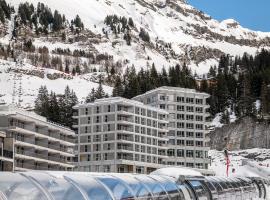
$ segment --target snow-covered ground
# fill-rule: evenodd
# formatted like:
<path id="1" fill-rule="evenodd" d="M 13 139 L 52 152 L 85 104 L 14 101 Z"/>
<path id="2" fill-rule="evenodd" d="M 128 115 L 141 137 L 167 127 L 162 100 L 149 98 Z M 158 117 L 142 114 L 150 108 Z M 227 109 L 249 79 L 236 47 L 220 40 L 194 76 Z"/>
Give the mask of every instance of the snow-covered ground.
<path id="1" fill-rule="evenodd" d="M 35 5 L 39 2 L 43 2 L 51 8 L 56 9 L 70 20 L 74 19 L 77 13 L 80 16 L 86 27 L 95 33 L 103 35 L 102 30 L 105 27 L 104 22 L 105 16 L 113 14 L 132 18 L 138 31 L 141 27 L 149 32 L 152 41 L 158 39 L 170 44 L 177 55 L 182 55 L 186 53 L 183 46 L 194 47 L 204 47 L 213 49 L 217 49 L 227 54 L 235 55 L 243 55 L 244 51 L 250 54 L 255 54 L 259 48 L 263 47 L 240 45 L 212 38 L 206 33 L 204 34 L 198 33 L 194 26 L 205 28 L 216 34 L 224 36 L 232 36 L 238 39 L 259 40 L 264 38 L 270 35 L 270 33 L 265 33 L 253 31 L 242 27 L 239 23 L 232 19 L 225 20 L 221 22 L 210 18 L 208 15 L 201 13 L 191 6 L 181 1 L 177 1 L 178 5 L 183 11 L 177 11 L 169 6 L 162 0 L 145 0 L 141 1 L 127 0 L 82 0 L 74 2 L 74 0 L 38 0 L 28 0 L 26 1 Z M 164 66 L 168 68 L 180 60 L 167 59 L 159 53 L 154 51 L 147 47 L 143 51 L 140 45 L 134 44 L 131 47 L 126 45 L 125 42 L 113 47 L 111 43 L 113 39 L 110 37 L 111 42 L 94 45 L 102 53 L 107 53 L 114 56 L 116 61 L 119 59 L 123 60 L 126 59 L 130 60 L 130 65 L 134 64 L 137 69 L 146 66 L 147 58 L 152 58 L 151 62 L 155 62 L 157 68 L 160 69 Z M 210 66 L 217 64 L 216 58 L 212 58 L 197 65 L 191 62 L 190 66 L 195 73 L 199 74 L 203 74 L 207 73 Z M 8 0 L 6 1 L 17 8 L 19 4 L 27 0 Z M 46 44 L 50 49 L 61 45 L 62 44 Z M 33 43 L 38 46 L 45 44 L 38 40 Z"/>
<path id="2" fill-rule="evenodd" d="M 18 96 L 20 83 L 22 87 L 22 94 L 21 103 L 22 107 L 32 107 L 36 98 L 40 87 L 45 85 L 49 91 L 53 91 L 57 94 L 63 94 L 66 86 L 68 86 L 73 90 L 74 90 L 80 102 L 84 100 L 84 99 L 90 92 L 92 88 L 97 88 L 99 84 L 89 81 L 90 74 L 86 74 L 81 76 L 77 76 L 73 77 L 64 73 L 60 72 L 56 70 L 40 68 L 35 67 L 27 64 L 21 67 L 16 66 L 17 63 L 0 60 L 0 103 L 12 103 L 12 99 L 13 91 L 15 91 L 15 97 L 15 103 L 18 102 L 19 94 Z M 29 74 L 34 71 L 38 73 L 44 74 L 44 79 L 37 76 L 23 74 L 20 82 L 19 74 L 11 70 L 16 70 L 18 69 L 24 70 L 25 73 Z M 62 75 L 65 78 L 59 78 L 54 80 L 48 79 L 47 75 L 52 75 L 54 74 Z M 104 86 L 105 93 L 112 94 L 112 87 Z M 14 89 L 14 81 L 15 83 L 15 90 Z M 14 74 L 16 75 L 14 80 Z"/>
<path id="3" fill-rule="evenodd" d="M 234 176 L 261 177 L 270 179 L 270 149 L 261 149 L 255 148 L 257 149 L 251 149 L 238 151 L 234 151 L 230 152 L 230 156 L 229 156 L 231 161 L 229 173 L 229 176 Z M 209 152 L 209 156 L 211 156 L 211 164 L 210 169 L 214 170 L 217 176 L 226 176 L 226 169 L 224 153 L 220 151 L 212 150 Z M 235 173 L 231 173 L 233 169 L 235 169 Z"/>

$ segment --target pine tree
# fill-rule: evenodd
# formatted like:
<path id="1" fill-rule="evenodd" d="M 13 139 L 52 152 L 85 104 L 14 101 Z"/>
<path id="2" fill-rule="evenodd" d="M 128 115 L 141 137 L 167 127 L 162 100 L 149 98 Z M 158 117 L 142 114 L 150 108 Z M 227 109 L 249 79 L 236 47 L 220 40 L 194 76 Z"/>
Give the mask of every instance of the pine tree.
<path id="1" fill-rule="evenodd" d="M 46 86 L 41 86 L 39 89 L 37 99 L 36 97 L 35 104 L 35 112 L 40 115 L 45 117 L 48 116 L 49 102 L 49 96 L 48 91 Z"/>
<path id="2" fill-rule="evenodd" d="M 96 99 L 95 95 L 96 93 L 95 89 L 93 87 L 91 91 L 86 98 L 85 103 L 91 103 L 95 101 Z"/>
<path id="3" fill-rule="evenodd" d="M 101 99 L 106 97 L 106 94 L 103 89 L 102 83 L 103 82 L 99 81 L 99 85 L 95 93 L 95 99 Z"/>
<path id="4" fill-rule="evenodd" d="M 122 85 L 121 77 L 119 76 L 117 76 L 115 81 L 115 85 L 113 89 L 113 95 L 112 93 L 113 97 L 114 97 L 121 96 L 119 97 L 123 96 L 124 92 L 123 83 Z"/>

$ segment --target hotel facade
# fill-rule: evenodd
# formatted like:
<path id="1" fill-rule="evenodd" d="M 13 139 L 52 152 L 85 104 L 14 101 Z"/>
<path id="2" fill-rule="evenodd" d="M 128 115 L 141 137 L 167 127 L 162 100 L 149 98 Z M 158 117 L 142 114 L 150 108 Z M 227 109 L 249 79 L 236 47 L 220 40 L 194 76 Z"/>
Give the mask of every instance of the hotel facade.
<path id="1" fill-rule="evenodd" d="M 192 89 L 179 88 L 175 87 L 159 87 L 161 88 L 154 89 L 134 98 L 133 99 L 148 105 L 168 112 L 168 120 L 169 124 L 168 129 L 169 131 L 167 135 L 168 143 L 168 148 L 167 153 L 168 157 L 166 160 L 166 165 L 173 165 L 203 169 L 208 169 L 208 165 L 210 161 L 208 157 L 209 145 L 209 138 L 208 134 L 209 118 L 210 114 L 208 112 L 209 106 L 206 101 L 210 96 L 207 94 L 198 92 Z"/>
<path id="2" fill-rule="evenodd" d="M 103 172 L 136 173 L 149 173 L 161 167 L 163 167 L 167 158 L 167 151 L 168 115 L 167 111 L 149 106 L 134 100 L 130 100 L 119 97 L 101 99 L 91 103 L 79 105 L 74 107 L 76 111 L 74 118 L 77 119 L 77 124 L 73 127 L 78 129 L 78 171 Z"/>
<path id="3" fill-rule="evenodd" d="M 3 134 L 2 141 L 0 137 L 0 142 L 2 146 L 2 154 L 8 155 L 9 160 L 2 164 L 2 171 L 14 171 L 37 170 L 71 171 L 74 167 L 72 163 L 75 156 L 74 150 L 75 146 L 75 132 L 68 128 L 59 125 L 49 121 L 47 119 L 32 112 L 28 112 L 24 110 L 11 106 L 2 105 L 4 106 L 0 106 L 0 130 Z M 10 167 L 10 162 L 12 162 L 13 167 Z"/>

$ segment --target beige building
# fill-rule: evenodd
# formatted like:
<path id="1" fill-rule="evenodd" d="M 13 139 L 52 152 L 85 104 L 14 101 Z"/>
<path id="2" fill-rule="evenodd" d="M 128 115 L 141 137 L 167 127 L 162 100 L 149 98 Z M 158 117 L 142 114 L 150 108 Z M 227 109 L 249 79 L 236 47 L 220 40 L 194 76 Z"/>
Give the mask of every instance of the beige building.
<path id="1" fill-rule="evenodd" d="M 208 132 L 209 121 L 208 119 L 210 115 L 208 112 L 209 106 L 206 101 L 210 96 L 207 94 L 198 92 L 192 89 L 179 88 L 175 87 L 159 87 L 161 88 L 154 89 L 132 99 L 142 102 L 147 105 L 152 106 L 158 109 L 163 109 L 169 113 L 168 122 L 169 120 L 169 131 L 167 136 L 168 140 L 168 159 L 166 159 L 166 164 L 196 168 L 207 169 L 209 162 L 208 156 L 209 146 L 208 148 L 209 140 Z"/>
<path id="2" fill-rule="evenodd" d="M 144 105 L 143 103 L 118 97 L 97 100 L 93 103 L 91 103 L 75 106 L 77 112 L 74 117 L 78 120 L 78 124 L 74 126 L 78 131 L 78 170 L 83 171 L 97 172 L 148 173 L 163 166 L 164 162 L 167 158 L 167 124 L 167 112 L 163 110 Z"/>
<path id="3" fill-rule="evenodd" d="M 74 165 L 70 164 L 73 160 L 74 156 L 75 138 L 75 134 L 72 130 L 49 121 L 45 118 L 34 113 L 25 111 L 12 106 L 4 106 L 0 106 L 0 131 L 5 132 L 6 140 L 11 140 L 5 144 L 14 148 L 13 156 L 14 164 L 14 170 L 65 170 L 73 170 Z"/>

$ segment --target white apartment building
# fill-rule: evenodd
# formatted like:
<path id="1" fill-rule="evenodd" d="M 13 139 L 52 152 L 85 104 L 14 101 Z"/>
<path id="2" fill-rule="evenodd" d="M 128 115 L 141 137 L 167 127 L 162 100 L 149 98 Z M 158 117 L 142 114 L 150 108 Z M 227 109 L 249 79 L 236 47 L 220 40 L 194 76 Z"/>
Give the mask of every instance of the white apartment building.
<path id="1" fill-rule="evenodd" d="M 208 127 L 209 124 L 208 119 L 209 115 L 208 111 L 209 105 L 207 105 L 206 101 L 210 96 L 205 93 L 199 93 L 192 89 L 179 88 L 175 87 L 162 87 L 149 91 L 142 95 L 132 98 L 145 104 L 168 111 L 169 115 L 168 147 L 168 151 L 167 153 L 169 157 L 166 161 L 166 165 L 174 165 L 181 166 L 204 169 L 208 169 L 209 160 L 208 157 L 209 146 Z"/>
<path id="2" fill-rule="evenodd" d="M 167 160 L 167 127 L 168 123 L 167 118 L 168 114 L 166 111 L 145 105 L 137 101 L 126 99 L 119 97 L 96 100 L 94 103 L 79 105 L 74 107 L 77 111 L 74 117 L 78 120 L 78 125 L 73 126 L 78 129 L 78 170 L 82 171 L 99 172 L 141 173 L 148 173 L 163 166 L 165 158 Z"/>
<path id="3" fill-rule="evenodd" d="M 13 106 L 4 106 L 0 106 L 0 130 L 4 132 L 9 140 L 7 144 L 10 148 L 14 148 L 13 156 L 14 162 L 13 170 L 25 171 L 26 170 L 53 170 L 55 171 L 62 170 L 60 171 L 73 170 L 74 165 L 70 164 L 75 156 L 74 152 L 75 142 L 75 132 L 70 129 L 48 121 L 47 119 L 32 112 L 28 112 Z"/>

